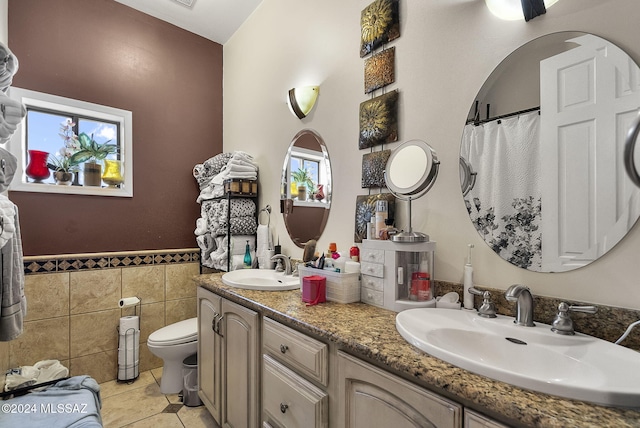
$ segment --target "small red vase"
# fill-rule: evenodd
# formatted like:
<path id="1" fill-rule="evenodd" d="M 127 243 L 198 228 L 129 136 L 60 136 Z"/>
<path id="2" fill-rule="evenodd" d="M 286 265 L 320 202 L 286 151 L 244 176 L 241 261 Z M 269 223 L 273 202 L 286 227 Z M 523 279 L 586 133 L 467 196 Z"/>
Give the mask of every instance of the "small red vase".
<path id="1" fill-rule="evenodd" d="M 323 186 L 322 184 L 319 184 L 315 196 L 316 200 L 320 200 L 319 201 L 325 198 L 325 196 Z"/>
<path id="2" fill-rule="evenodd" d="M 47 152 L 36 150 L 28 150 L 29 156 L 29 163 L 26 168 L 25 172 L 27 176 L 34 180 L 34 182 L 39 183 L 50 176 L 50 172 L 47 166 L 47 161 L 49 153 Z"/>

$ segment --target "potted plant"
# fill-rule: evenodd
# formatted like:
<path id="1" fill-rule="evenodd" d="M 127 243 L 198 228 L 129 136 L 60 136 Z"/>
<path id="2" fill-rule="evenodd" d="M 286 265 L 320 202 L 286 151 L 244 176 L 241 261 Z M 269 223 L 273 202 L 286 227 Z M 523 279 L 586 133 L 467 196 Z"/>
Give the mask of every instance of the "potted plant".
<path id="1" fill-rule="evenodd" d="M 81 133 L 78 137 L 79 150 L 74 153 L 71 157 L 71 162 L 77 164 L 84 163 L 84 186 L 101 186 L 102 166 L 101 161 L 111 154 L 117 153 L 118 147 L 113 144 L 108 144 L 111 140 L 101 144 L 97 143 L 92 135 L 90 136 L 85 133 Z"/>
<path id="2" fill-rule="evenodd" d="M 71 161 L 71 156 L 67 156 L 65 152 L 57 154 L 59 156 L 49 155 L 47 166 L 50 169 L 54 172 L 54 178 L 57 185 L 70 185 L 73 179 L 73 174 L 78 171 L 78 166 Z"/>
<path id="3" fill-rule="evenodd" d="M 296 183 L 298 192 L 298 200 L 303 201 L 307 200 L 307 187 L 313 186 L 313 182 L 307 170 L 300 167 L 297 171 L 292 172 L 292 180 Z"/>
<path id="4" fill-rule="evenodd" d="M 78 172 L 78 164 L 71 159 L 73 155 L 79 148 L 78 138 L 73 129 L 75 125 L 70 118 L 60 124 L 59 135 L 64 140 L 64 146 L 60 149 L 56 155 L 48 155 L 46 167 L 54 172 L 54 177 L 56 184 L 63 185 L 70 185 L 73 179 L 74 173 Z"/>

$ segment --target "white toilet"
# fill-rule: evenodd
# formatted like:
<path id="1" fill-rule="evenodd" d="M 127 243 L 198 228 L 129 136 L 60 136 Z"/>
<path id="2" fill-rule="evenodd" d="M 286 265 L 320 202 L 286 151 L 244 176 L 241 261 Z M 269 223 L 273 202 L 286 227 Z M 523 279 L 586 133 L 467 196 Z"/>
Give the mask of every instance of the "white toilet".
<path id="1" fill-rule="evenodd" d="M 191 318 L 164 327 L 152 333 L 147 340 L 147 345 L 152 354 L 163 359 L 163 372 L 161 380 L 161 393 L 166 394 L 177 393 L 181 391 L 183 387 L 182 365 L 185 358 L 197 352 L 197 318 Z"/>

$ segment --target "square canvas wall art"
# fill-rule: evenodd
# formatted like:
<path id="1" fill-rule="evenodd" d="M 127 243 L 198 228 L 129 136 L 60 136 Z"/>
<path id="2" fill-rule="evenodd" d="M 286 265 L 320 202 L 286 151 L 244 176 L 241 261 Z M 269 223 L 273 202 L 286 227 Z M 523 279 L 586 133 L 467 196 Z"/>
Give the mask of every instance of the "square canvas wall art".
<path id="1" fill-rule="evenodd" d="M 375 209 L 376 201 L 381 200 L 387 200 L 388 204 L 388 218 L 392 219 L 395 218 L 395 202 L 396 198 L 390 193 L 379 193 L 381 194 L 367 195 L 359 195 L 356 199 L 355 225 L 354 242 L 359 243 L 367 237 L 367 225 L 375 215 Z"/>
<path id="2" fill-rule="evenodd" d="M 364 79 L 365 93 L 369 93 L 395 82 L 395 47 L 386 49 L 379 53 L 374 54 L 369 58 L 365 60 Z"/>
<path id="3" fill-rule="evenodd" d="M 359 119 L 359 149 L 369 148 L 378 145 L 394 142 L 398 140 L 398 126 L 397 113 L 398 91 L 395 90 L 387 93 L 364 102 L 360 104 Z"/>
<path id="4" fill-rule="evenodd" d="M 392 150 L 383 150 L 363 155 L 362 166 L 362 188 L 381 187 L 385 187 L 384 171 Z"/>
<path id="5" fill-rule="evenodd" d="M 361 37 L 360 58 L 365 56 L 384 44 L 399 37 L 400 33 L 399 28 L 399 4 L 398 0 L 376 0 L 361 11 Z"/>

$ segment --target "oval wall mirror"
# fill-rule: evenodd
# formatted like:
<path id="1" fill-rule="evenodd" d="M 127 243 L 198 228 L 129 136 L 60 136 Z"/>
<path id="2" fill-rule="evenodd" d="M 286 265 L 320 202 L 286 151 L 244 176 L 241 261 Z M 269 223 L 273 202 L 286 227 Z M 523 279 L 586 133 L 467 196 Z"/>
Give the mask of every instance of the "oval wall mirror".
<path id="1" fill-rule="evenodd" d="M 423 242 L 429 240 L 429 236 L 412 230 L 412 213 L 411 208 L 412 200 L 420 197 L 429 191 L 435 182 L 439 169 L 439 162 L 435 152 L 426 142 L 419 140 L 410 140 L 397 147 L 391 154 L 387 162 L 384 174 L 386 186 L 397 199 L 408 201 L 408 229 L 392 236 L 392 240 L 398 242 Z"/>
<path id="2" fill-rule="evenodd" d="M 326 145 L 319 133 L 306 128 L 295 135 L 287 151 L 284 161 L 281 180 L 281 210 L 287 231 L 294 244 L 301 248 L 310 240 L 318 240 L 323 232 L 328 218 L 331 205 L 332 189 L 331 165 Z"/>
<path id="3" fill-rule="evenodd" d="M 463 133 L 460 155 L 476 174 L 473 189 L 461 182 L 465 202 L 471 221 L 486 243 L 504 259 L 517 266 L 534 271 L 547 272 L 567 271 L 587 265 L 607 252 L 626 235 L 640 215 L 639 189 L 634 186 L 625 174 L 623 156 L 625 136 L 640 107 L 640 68 L 628 55 L 614 44 L 595 35 L 579 32 L 561 32 L 543 36 L 520 47 L 499 64 L 481 88 L 471 109 Z"/>

